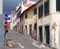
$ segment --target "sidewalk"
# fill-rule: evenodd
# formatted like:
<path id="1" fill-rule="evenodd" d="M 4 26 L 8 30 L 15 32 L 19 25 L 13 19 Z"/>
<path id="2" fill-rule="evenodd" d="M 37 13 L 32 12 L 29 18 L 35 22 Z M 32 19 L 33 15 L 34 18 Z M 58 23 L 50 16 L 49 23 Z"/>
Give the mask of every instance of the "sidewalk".
<path id="1" fill-rule="evenodd" d="M 34 42 L 33 45 L 41 49 L 51 49 L 53 48 L 49 48 L 48 46 L 46 46 L 43 44 L 36 42 Z"/>
<path id="2" fill-rule="evenodd" d="M 33 45 L 40 48 L 41 49 L 58 49 L 53 47 L 52 47 L 46 44 L 45 44 L 38 42 L 33 42 Z"/>
<path id="3" fill-rule="evenodd" d="M 23 36 L 26 38 L 31 39 L 33 41 L 35 41 L 31 44 L 41 49 L 57 49 L 55 48 L 54 48 L 48 45 L 42 44 L 39 42 L 35 40 L 30 37 L 25 36 L 21 34 Z"/>

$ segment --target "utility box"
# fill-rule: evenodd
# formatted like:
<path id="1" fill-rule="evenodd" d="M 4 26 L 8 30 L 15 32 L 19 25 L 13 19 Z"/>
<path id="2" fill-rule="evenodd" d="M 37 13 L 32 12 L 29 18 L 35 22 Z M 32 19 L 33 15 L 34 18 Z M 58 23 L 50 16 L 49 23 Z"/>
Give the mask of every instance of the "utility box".
<path id="1" fill-rule="evenodd" d="M 6 36 L 4 26 L 4 15 L 1 15 L 0 13 L 0 46 L 5 46 L 6 44 Z"/>

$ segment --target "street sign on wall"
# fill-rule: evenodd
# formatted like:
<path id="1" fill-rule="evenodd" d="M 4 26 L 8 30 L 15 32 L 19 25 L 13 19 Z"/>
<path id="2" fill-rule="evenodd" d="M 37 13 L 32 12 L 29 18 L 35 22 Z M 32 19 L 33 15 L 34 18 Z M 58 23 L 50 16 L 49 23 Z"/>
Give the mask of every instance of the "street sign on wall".
<path id="1" fill-rule="evenodd" d="M 4 16 L 2 15 L 0 15 L 0 46 L 4 46 L 5 44 L 5 35 L 4 24 Z"/>

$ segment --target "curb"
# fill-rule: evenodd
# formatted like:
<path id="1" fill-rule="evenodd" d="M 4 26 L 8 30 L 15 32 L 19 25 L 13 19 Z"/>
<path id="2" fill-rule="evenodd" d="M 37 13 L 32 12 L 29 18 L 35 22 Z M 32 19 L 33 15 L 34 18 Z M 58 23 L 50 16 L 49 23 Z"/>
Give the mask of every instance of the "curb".
<path id="1" fill-rule="evenodd" d="M 49 48 L 50 49 L 56 49 L 58 48 L 52 47 L 50 45 L 42 43 L 39 44 L 39 42 L 37 43 L 33 43 L 33 45 L 39 48 L 45 47 Z M 41 47 L 41 46 L 42 46 L 43 47 Z"/>
<path id="2" fill-rule="evenodd" d="M 46 44 L 44 43 L 45 46 L 47 46 L 52 49 L 58 49 L 54 47 L 53 47 L 48 44 Z"/>
<path id="3" fill-rule="evenodd" d="M 38 45 L 35 43 L 33 43 L 33 45 L 41 49 L 52 49 L 42 44 Z"/>
<path id="4" fill-rule="evenodd" d="M 34 40 L 32 41 L 35 41 L 31 44 L 39 48 L 41 48 L 40 45 L 42 44 L 46 47 L 50 48 L 51 49 L 58 49 L 54 47 L 52 47 L 48 44 L 43 43 L 41 42 L 37 42 L 39 41 L 35 40 L 29 36 L 26 36 L 22 34 L 19 34 L 28 39 Z M 36 44 L 39 43 L 39 45 Z"/>

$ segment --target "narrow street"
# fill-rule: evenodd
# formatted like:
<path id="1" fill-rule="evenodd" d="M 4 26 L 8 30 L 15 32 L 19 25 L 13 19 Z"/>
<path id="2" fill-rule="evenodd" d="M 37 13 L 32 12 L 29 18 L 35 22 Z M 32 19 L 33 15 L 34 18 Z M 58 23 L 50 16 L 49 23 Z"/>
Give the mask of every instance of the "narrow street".
<path id="1" fill-rule="evenodd" d="M 12 43 L 11 42 L 12 46 L 13 47 L 7 47 L 9 46 L 4 47 L 0 47 L 0 49 L 52 49 L 48 47 L 43 45 L 44 44 L 41 44 L 39 45 L 34 43 L 38 42 L 28 37 L 22 35 L 15 31 L 11 30 L 10 29 L 6 36 L 8 38 L 6 39 L 11 39 Z"/>
<path id="2" fill-rule="evenodd" d="M 36 42 L 33 40 L 28 38 L 23 36 L 23 35 L 20 34 L 15 31 L 8 30 L 10 31 L 7 33 L 7 38 L 12 40 L 12 41 L 19 46 L 15 47 L 15 49 L 23 49 L 21 48 L 26 49 L 40 49 L 36 47 L 33 45 L 33 42 Z M 14 47 L 12 48 L 14 49 Z"/>

